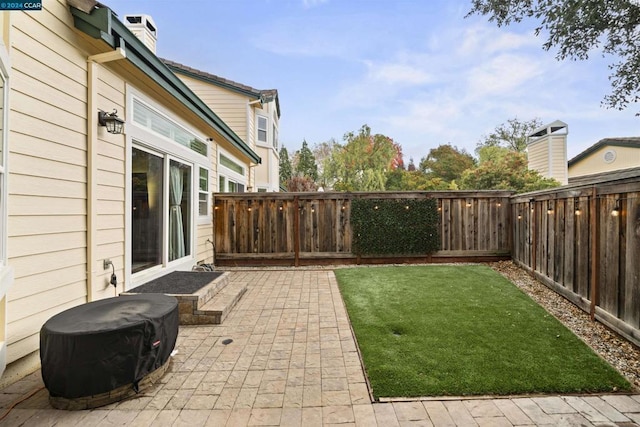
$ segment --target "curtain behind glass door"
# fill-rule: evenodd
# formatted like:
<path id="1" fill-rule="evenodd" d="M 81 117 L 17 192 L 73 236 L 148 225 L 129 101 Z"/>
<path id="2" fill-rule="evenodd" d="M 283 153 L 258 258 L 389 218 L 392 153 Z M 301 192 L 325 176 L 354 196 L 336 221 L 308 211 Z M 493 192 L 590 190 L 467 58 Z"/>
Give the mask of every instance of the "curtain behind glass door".
<path id="1" fill-rule="evenodd" d="M 178 259 L 190 254 L 191 218 L 191 168 L 187 165 L 171 160 L 170 162 L 169 187 L 169 262 Z"/>

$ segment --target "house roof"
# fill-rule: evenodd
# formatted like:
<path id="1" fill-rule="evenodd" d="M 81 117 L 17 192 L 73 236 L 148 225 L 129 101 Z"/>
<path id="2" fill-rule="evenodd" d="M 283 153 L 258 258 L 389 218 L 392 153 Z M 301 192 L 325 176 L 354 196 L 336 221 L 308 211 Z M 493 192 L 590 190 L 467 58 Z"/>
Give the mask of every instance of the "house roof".
<path id="1" fill-rule="evenodd" d="M 118 19 L 116 14 L 107 7 L 99 7 L 92 9 L 90 13 L 86 13 L 72 6 L 70 10 L 73 17 L 75 27 L 91 37 L 102 40 L 113 49 L 120 47 L 124 48 L 126 52 L 126 60 L 132 64 L 159 84 L 168 92 L 215 130 L 233 146 L 255 163 L 261 163 L 261 158 L 183 82 Z"/>
<path id="2" fill-rule="evenodd" d="M 603 147 L 610 146 L 640 148 L 640 137 L 619 137 L 617 138 L 606 138 L 602 139 L 596 143 L 574 157 L 568 161 L 568 166 L 571 166 L 576 163 Z"/>
<path id="3" fill-rule="evenodd" d="M 256 99 L 262 99 L 266 102 L 273 99 L 276 103 L 278 117 L 280 117 L 280 107 L 277 89 L 259 90 L 244 84 L 233 81 L 177 62 L 161 58 L 161 59 L 172 71 L 186 75 L 206 82 L 247 96 Z"/>

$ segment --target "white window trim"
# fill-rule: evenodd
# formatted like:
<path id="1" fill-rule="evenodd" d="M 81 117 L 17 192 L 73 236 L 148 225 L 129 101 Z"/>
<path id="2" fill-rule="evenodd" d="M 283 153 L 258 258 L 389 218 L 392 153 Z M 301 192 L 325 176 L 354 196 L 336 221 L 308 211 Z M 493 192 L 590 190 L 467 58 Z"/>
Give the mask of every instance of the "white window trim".
<path id="1" fill-rule="evenodd" d="M 256 144 L 260 146 L 267 147 L 271 146 L 270 142 L 271 138 L 270 137 L 270 133 L 271 133 L 269 129 L 271 120 L 269 119 L 268 115 L 256 113 L 255 118 L 255 129 L 256 135 L 255 133 Z M 259 130 L 260 132 L 259 123 L 259 118 L 265 119 L 266 123 L 266 128 L 264 129 L 266 134 L 266 141 L 261 141 L 259 138 Z"/>
<path id="2" fill-rule="evenodd" d="M 210 168 L 206 168 L 198 165 L 196 166 L 198 174 L 197 179 L 196 195 L 198 199 L 196 204 L 197 208 L 198 216 L 198 225 L 210 224 L 212 220 L 211 209 L 211 199 L 212 201 L 211 192 L 211 172 Z M 200 202 L 199 197 L 200 194 L 207 194 L 207 208 L 205 216 L 200 214 L 199 203 Z M 200 188 L 200 169 L 206 170 L 207 174 L 207 189 L 203 191 Z"/>
<path id="3" fill-rule="evenodd" d="M 277 112 L 273 110 L 272 129 L 272 143 L 271 145 L 273 150 L 275 150 L 276 156 L 279 157 L 279 144 L 280 146 L 279 137 L 279 122 L 277 119 Z"/>
<path id="4" fill-rule="evenodd" d="M 180 118 L 143 94 L 128 83 L 126 89 L 126 122 L 125 213 L 125 276 L 126 290 L 130 289 L 152 279 L 178 270 L 189 269 L 195 264 L 197 256 L 197 230 L 199 225 L 210 224 L 212 220 L 212 214 L 210 206 L 207 216 L 200 216 L 198 203 L 199 185 L 198 167 L 208 170 L 211 178 L 211 170 L 210 157 L 202 155 L 175 141 L 134 122 L 133 117 L 133 101 L 136 99 L 207 144 L 207 152 L 211 153 L 213 149 L 211 143 L 206 136 L 194 130 Z M 167 239 L 163 236 L 163 262 L 160 266 L 156 266 L 132 275 L 131 233 L 132 229 L 132 184 L 130 179 L 132 171 L 132 151 L 134 147 L 148 152 L 163 158 L 167 168 L 171 159 L 187 164 L 192 168 L 191 179 L 191 208 L 192 212 L 191 223 L 190 254 L 177 260 L 168 261 L 168 254 Z M 165 200 L 164 215 L 168 217 L 168 200 L 165 196 Z M 168 184 L 168 174 L 164 173 L 165 189 Z"/>
<path id="5" fill-rule="evenodd" d="M 220 175 L 226 178 L 227 187 L 229 180 L 243 185 L 246 191 L 248 184 L 248 180 L 246 175 L 248 169 L 246 164 L 239 160 L 239 159 L 220 147 L 218 151 L 216 159 L 218 166 L 218 171 L 216 183 L 216 186 L 219 187 Z M 221 154 L 227 157 L 231 160 L 240 165 L 244 168 L 245 174 L 240 174 L 228 168 L 220 163 L 220 156 Z M 218 188 L 218 192 L 225 192 L 228 190 Z"/>

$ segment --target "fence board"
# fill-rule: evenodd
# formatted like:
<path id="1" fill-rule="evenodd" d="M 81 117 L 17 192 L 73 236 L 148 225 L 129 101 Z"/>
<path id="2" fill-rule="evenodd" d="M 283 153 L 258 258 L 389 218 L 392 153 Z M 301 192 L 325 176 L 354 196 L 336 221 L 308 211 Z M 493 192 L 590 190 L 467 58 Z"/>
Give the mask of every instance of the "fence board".
<path id="1" fill-rule="evenodd" d="M 563 214 L 564 220 L 564 237 L 562 242 L 563 248 L 563 255 L 562 266 L 563 274 L 562 281 L 564 287 L 573 292 L 575 291 L 574 277 L 575 269 L 575 252 L 574 248 L 576 243 L 576 219 L 580 217 L 575 215 L 575 200 L 564 200 L 564 210 Z"/>
<path id="2" fill-rule="evenodd" d="M 590 197 L 579 197 L 580 214 L 576 218 L 576 241 L 574 246 L 575 250 L 575 256 L 574 284 L 573 291 L 588 300 L 591 293 L 590 287 L 591 275 L 590 267 L 591 263 L 590 236 L 589 232 L 590 216 L 590 208 L 589 210 L 590 201 Z"/>
<path id="3" fill-rule="evenodd" d="M 625 276 L 625 299 L 623 320 L 634 328 L 640 328 L 640 285 L 640 266 L 638 262 L 640 259 L 640 192 L 628 194 L 626 202 L 626 210 L 628 214 L 626 218 L 627 224 L 626 254 L 624 266 Z"/>

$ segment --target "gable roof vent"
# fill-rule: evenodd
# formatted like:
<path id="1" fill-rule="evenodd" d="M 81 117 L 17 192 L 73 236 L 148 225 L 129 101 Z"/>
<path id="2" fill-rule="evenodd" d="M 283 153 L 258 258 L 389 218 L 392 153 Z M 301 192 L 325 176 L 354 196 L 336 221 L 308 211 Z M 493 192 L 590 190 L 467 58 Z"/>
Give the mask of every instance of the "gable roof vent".
<path id="1" fill-rule="evenodd" d="M 151 16 L 142 14 L 138 14 L 134 15 L 124 15 L 124 23 L 133 34 L 145 44 L 145 46 L 155 54 L 156 53 L 157 33 L 157 28 Z"/>
<path id="2" fill-rule="evenodd" d="M 605 152 L 603 156 L 605 163 L 612 163 L 614 162 L 616 158 L 616 154 L 615 150 L 611 149 Z"/>

